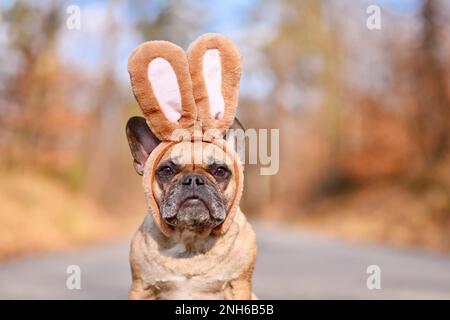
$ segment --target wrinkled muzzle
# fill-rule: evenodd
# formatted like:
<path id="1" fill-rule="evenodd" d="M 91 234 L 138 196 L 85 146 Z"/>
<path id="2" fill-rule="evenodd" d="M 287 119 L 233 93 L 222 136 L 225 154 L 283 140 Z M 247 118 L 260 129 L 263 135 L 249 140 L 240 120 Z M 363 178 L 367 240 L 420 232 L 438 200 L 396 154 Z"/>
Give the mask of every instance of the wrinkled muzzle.
<path id="1" fill-rule="evenodd" d="M 181 177 L 178 181 L 169 188 L 165 197 L 161 202 L 159 207 L 163 221 L 173 227 L 179 227 L 186 228 L 193 231 L 202 231 L 206 228 L 214 228 L 220 225 L 226 219 L 226 200 L 218 188 L 211 183 L 207 177 L 202 174 L 192 172 L 188 172 Z"/>

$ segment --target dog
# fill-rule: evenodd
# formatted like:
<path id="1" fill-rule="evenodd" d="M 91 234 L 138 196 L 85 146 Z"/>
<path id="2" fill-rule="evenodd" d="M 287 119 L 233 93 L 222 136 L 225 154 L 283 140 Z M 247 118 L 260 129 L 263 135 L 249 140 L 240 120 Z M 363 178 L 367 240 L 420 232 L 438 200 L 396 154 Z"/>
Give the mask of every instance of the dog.
<path id="1" fill-rule="evenodd" d="M 222 36 L 209 34 L 198 39 L 191 47 L 186 58 L 183 50 L 168 42 L 147 42 L 136 49 L 129 58 L 129 69 L 134 94 L 146 117 L 131 117 L 126 126 L 127 137 L 137 173 L 143 176 L 143 187 L 149 210 L 143 222 L 131 241 L 130 260 L 132 282 L 129 294 L 129 299 L 256 299 L 252 291 L 252 280 L 257 252 L 256 235 L 239 206 L 243 182 L 243 170 L 236 153 L 222 138 L 233 121 L 237 103 L 237 89 L 240 73 L 240 62 L 237 50 L 230 40 Z M 197 70 L 195 66 L 221 71 L 221 82 L 213 81 L 223 90 L 211 90 L 204 72 Z M 174 129 L 180 127 L 186 130 L 188 139 L 173 138 Z M 166 91 L 172 73 L 173 88 Z M 217 131 L 209 136 L 205 133 L 209 127 Z M 200 135 L 196 135 L 194 127 L 200 123 Z M 224 99 L 217 107 L 212 104 L 218 98 Z M 165 79 L 165 86 L 159 86 L 160 79 Z M 197 63 L 196 59 L 203 59 L 203 63 Z M 211 98 L 211 94 L 218 94 L 218 97 Z M 231 94 L 223 94 L 224 88 Z"/>

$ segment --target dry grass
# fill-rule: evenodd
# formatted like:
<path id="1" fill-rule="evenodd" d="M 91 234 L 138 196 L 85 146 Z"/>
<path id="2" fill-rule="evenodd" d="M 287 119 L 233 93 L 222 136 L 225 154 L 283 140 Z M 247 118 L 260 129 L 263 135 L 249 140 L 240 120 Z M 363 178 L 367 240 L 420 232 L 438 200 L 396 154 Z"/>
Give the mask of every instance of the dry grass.
<path id="1" fill-rule="evenodd" d="M 295 222 L 305 227 L 314 229 L 352 241 L 378 243 L 383 243 L 396 246 L 419 247 L 446 252 L 450 252 L 450 232 L 449 203 L 448 195 L 445 191 L 434 189 L 418 193 L 410 192 L 398 186 L 384 186 L 368 187 L 349 197 L 336 197 L 322 201 L 309 210 L 307 214 L 300 215 L 294 218 Z"/>
<path id="2" fill-rule="evenodd" d="M 136 212 L 136 214 L 118 215 L 107 212 L 85 195 L 76 193 L 60 182 L 43 175 L 32 172 L 12 172 L 0 171 L 0 260 L 23 254 L 36 253 L 52 250 L 60 250 L 101 241 L 105 241 L 119 237 L 132 234 L 143 217 L 142 212 Z"/>

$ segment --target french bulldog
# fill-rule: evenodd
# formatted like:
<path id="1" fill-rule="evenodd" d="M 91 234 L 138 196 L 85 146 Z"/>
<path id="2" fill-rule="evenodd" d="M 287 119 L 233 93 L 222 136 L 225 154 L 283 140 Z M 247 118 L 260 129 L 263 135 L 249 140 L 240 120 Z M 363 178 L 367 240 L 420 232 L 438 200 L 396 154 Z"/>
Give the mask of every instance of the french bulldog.
<path id="1" fill-rule="evenodd" d="M 250 299 L 255 297 L 252 292 L 252 277 L 255 264 L 257 249 L 255 234 L 239 206 L 243 188 L 243 167 L 233 146 L 223 138 L 235 122 L 241 67 L 241 57 L 238 49 L 230 39 L 218 34 L 205 34 L 192 43 L 187 52 L 174 44 L 166 41 L 148 41 L 137 47 L 130 56 L 128 65 L 133 93 L 145 117 L 133 117 L 127 122 L 126 131 L 136 171 L 141 175 L 148 211 L 144 221 L 132 240 L 130 256 L 132 281 L 129 299 Z"/>
<path id="2" fill-rule="evenodd" d="M 224 234 L 217 234 L 212 231 L 225 221 L 236 191 L 236 174 L 232 161 L 222 148 L 214 145 L 206 148 L 204 141 L 193 148 L 202 148 L 202 157 L 200 163 L 193 163 L 191 155 L 186 150 L 192 148 L 192 143 L 188 141 L 179 143 L 166 150 L 156 165 L 156 172 L 145 172 L 149 167 L 145 164 L 151 152 L 160 142 L 148 127 L 144 118 L 134 117 L 128 121 L 126 131 L 137 174 L 144 175 L 144 185 L 146 176 L 155 175 L 151 186 L 143 186 L 147 197 L 155 196 L 162 220 L 173 229 L 173 233 L 168 237 L 162 233 L 149 212 L 132 240 L 130 258 L 132 274 L 132 283 L 129 295 L 129 299 L 251 299 L 255 297 L 252 291 L 252 276 L 256 258 L 257 248 L 254 231 L 238 207 L 229 228 Z"/>

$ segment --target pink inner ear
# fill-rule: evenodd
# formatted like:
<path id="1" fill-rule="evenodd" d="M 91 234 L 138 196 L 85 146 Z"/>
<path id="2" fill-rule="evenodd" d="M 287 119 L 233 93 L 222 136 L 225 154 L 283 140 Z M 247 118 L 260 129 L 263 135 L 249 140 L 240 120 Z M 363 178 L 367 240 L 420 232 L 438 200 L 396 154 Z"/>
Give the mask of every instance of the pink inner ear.
<path id="1" fill-rule="evenodd" d="M 224 99 L 222 93 L 222 69 L 221 62 L 220 53 L 218 49 L 211 49 L 206 51 L 203 57 L 203 75 L 206 85 L 209 100 L 210 110 L 212 118 L 216 119 L 221 119 L 224 114 Z"/>
<path id="2" fill-rule="evenodd" d="M 168 61 L 162 58 L 155 58 L 150 63 L 148 67 L 148 77 L 152 87 L 154 94 L 158 101 L 159 105 L 165 116 L 171 123 L 177 123 L 181 116 L 181 97 L 176 75 L 173 69 Z"/>

